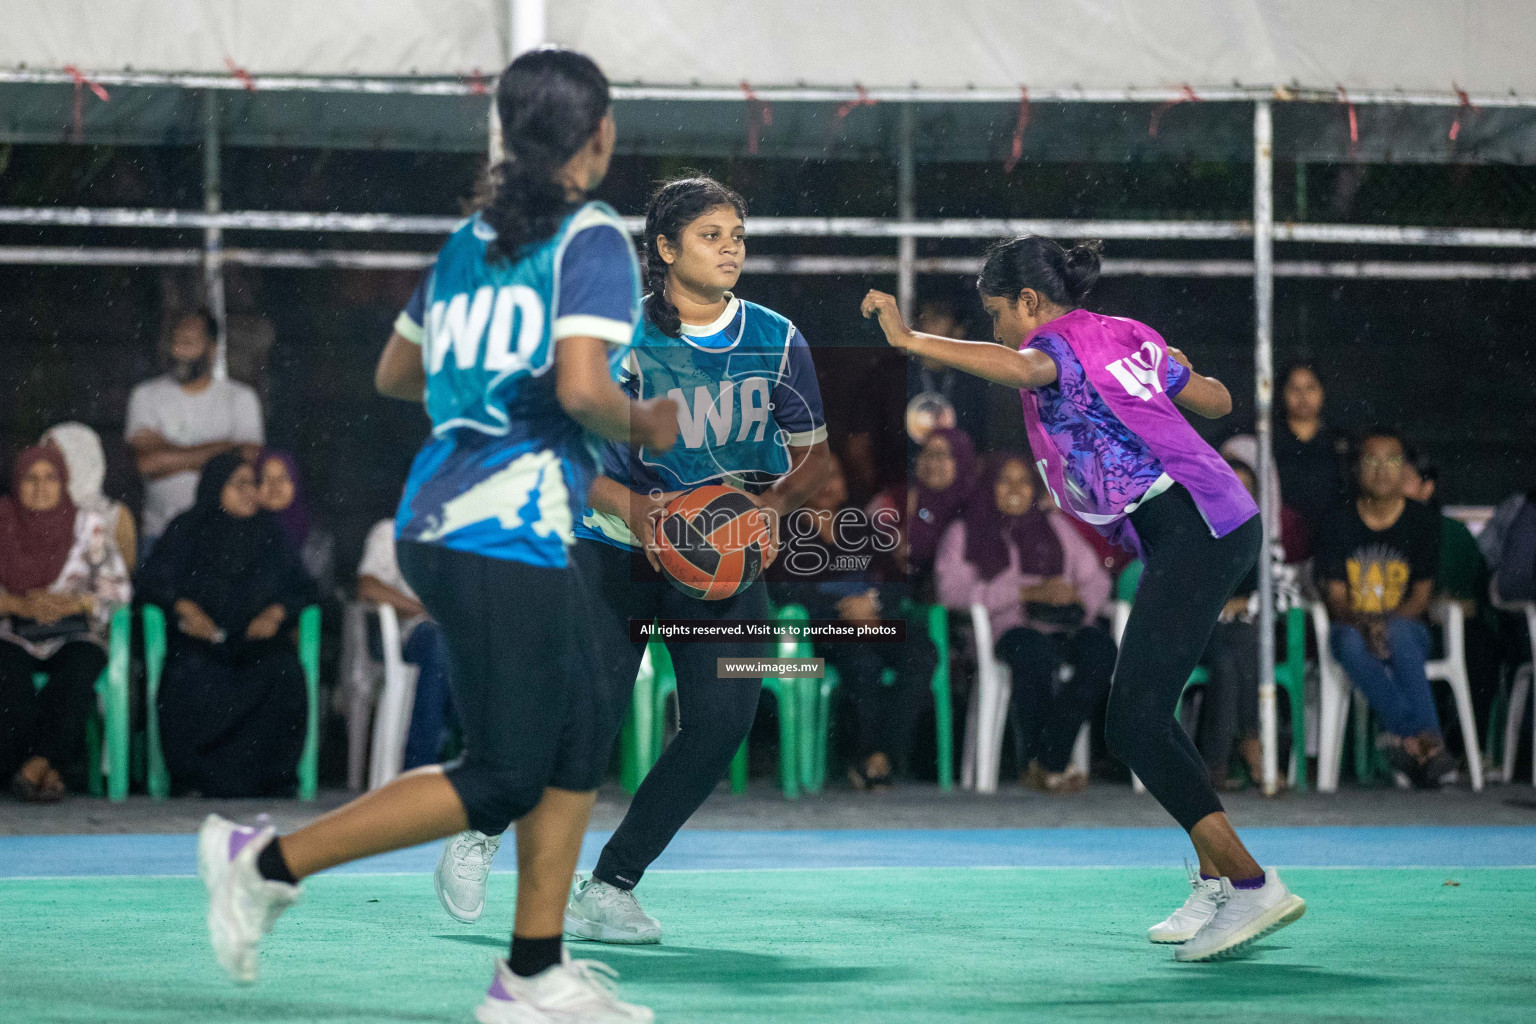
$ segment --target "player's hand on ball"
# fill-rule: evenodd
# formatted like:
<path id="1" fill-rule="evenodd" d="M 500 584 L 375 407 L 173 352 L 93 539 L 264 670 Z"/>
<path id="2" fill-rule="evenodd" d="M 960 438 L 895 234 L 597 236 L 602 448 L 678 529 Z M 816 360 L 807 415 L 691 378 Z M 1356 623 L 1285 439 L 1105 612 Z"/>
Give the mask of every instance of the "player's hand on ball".
<path id="1" fill-rule="evenodd" d="M 639 541 L 650 565 L 659 572 L 661 568 L 657 553 L 656 536 L 660 522 L 666 515 L 666 505 L 682 491 L 674 491 L 649 496 L 636 493 L 630 503 L 630 511 L 625 523 Z"/>
<path id="2" fill-rule="evenodd" d="M 865 318 L 876 317 L 889 343 L 899 349 L 906 348 L 911 338 L 911 333 L 904 321 L 895 297 L 887 293 L 872 289 L 867 294 L 861 304 L 861 313 Z"/>

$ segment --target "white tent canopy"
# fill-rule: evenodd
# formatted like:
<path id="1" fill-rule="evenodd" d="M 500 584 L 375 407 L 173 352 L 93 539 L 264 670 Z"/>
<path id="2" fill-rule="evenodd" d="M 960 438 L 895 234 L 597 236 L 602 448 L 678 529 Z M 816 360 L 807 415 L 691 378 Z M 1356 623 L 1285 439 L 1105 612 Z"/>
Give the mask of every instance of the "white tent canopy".
<path id="1" fill-rule="evenodd" d="M 558 0 L 547 5 L 547 37 L 593 55 L 616 83 L 763 89 L 804 85 L 929 90 L 1145 90 L 1286 87 L 1320 91 L 1387 91 L 1454 96 L 1458 88 L 1478 98 L 1536 95 L 1536 5 L 1524 0 L 1063 0 L 801 0 L 756 0 L 732 5 L 690 0 Z M 507 0 L 268 0 L 253 4 L 212 0 L 10 0 L 0 41 L 0 71 L 160 72 L 229 75 L 233 67 L 251 75 L 467 77 L 492 74 L 508 60 L 511 11 Z"/>

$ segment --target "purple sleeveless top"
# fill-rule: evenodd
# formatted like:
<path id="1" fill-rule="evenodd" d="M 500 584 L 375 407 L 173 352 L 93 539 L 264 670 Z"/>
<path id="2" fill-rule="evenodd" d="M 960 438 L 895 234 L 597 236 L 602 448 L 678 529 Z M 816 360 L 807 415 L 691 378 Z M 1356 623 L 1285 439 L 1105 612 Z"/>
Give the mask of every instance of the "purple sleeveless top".
<path id="1" fill-rule="evenodd" d="M 1043 388 L 1020 391 L 1032 451 L 1044 480 L 1058 506 L 1127 547 L 1136 548 L 1126 511 L 1164 474 L 1188 489 L 1215 537 L 1225 536 L 1257 513 L 1256 504 L 1226 462 L 1195 432 L 1171 400 L 1189 380 L 1189 372 L 1168 357 L 1166 343 L 1154 330 L 1140 322 L 1077 310 L 1049 323 L 1026 339 L 1025 346 L 1044 350 L 1058 365 L 1058 382 Z"/>

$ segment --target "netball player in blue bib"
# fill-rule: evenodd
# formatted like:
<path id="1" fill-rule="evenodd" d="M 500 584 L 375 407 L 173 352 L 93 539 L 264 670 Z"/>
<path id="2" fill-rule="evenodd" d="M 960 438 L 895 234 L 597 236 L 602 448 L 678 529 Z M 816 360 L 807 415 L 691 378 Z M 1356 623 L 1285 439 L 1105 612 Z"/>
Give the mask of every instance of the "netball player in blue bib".
<path id="1" fill-rule="evenodd" d="M 744 202 L 735 192 L 704 176 L 668 182 L 655 193 L 647 213 L 644 244 L 648 287 L 643 328 L 624 362 L 623 386 L 641 401 L 669 397 L 677 403 L 678 443 L 668 451 L 608 444 L 576 534 L 575 557 L 592 602 L 583 612 L 584 634 L 615 713 L 604 729 L 610 743 L 620 729 L 645 646 L 630 639 L 629 621 L 660 619 L 762 620 L 768 617 L 767 591 L 760 580 L 730 599 L 709 602 L 688 597 L 663 579 L 647 551 L 663 505 L 679 492 L 710 483 L 744 488 L 779 517 L 799 507 L 819 486 L 828 463 L 825 423 L 809 346 L 789 319 L 733 295 L 745 255 Z M 680 731 L 639 787 L 621 825 L 606 845 L 592 877 L 577 884 L 565 916 L 566 936 L 618 943 L 660 942 L 660 924 L 641 909 L 632 891 L 641 876 L 715 787 L 751 727 L 762 679 L 717 679 L 717 658 L 765 657 L 767 644 L 754 641 L 669 644 L 677 681 Z M 444 907 L 463 921 L 482 907 L 489 860 L 484 838 L 471 835 L 450 842 L 436 879 Z"/>
<path id="2" fill-rule="evenodd" d="M 198 839 L 200 871 L 210 891 L 209 928 L 218 960 L 239 982 L 255 981 L 258 941 L 299 894 L 299 879 L 337 864 L 473 829 L 495 834 L 517 823 L 518 895 L 510 958 L 501 962 L 476 1018 L 484 1024 L 650 1022 L 650 1010 L 617 1001 L 600 965 L 566 958 L 560 942 L 563 912 L 582 837 L 613 738 L 597 726 L 612 717 L 577 637 L 586 615 L 569 549 L 595 469 L 587 434 L 664 453 L 677 435 L 676 412 L 669 401 L 632 402 L 612 380 L 614 357 L 629 348 L 639 317 L 639 272 L 628 238 L 610 208 L 583 200 L 607 172 L 615 137 L 607 80 L 588 57 L 553 47 L 524 54 L 501 75 L 496 96 L 506 150 L 491 204 L 452 233 L 381 358 L 376 379 L 381 392 L 426 403 L 433 431 L 412 467 L 396 521 L 401 570 L 448 638 L 453 701 L 463 725 L 464 753 L 450 765 L 416 770 L 281 839 L 269 828 L 245 828 L 210 815 Z"/>

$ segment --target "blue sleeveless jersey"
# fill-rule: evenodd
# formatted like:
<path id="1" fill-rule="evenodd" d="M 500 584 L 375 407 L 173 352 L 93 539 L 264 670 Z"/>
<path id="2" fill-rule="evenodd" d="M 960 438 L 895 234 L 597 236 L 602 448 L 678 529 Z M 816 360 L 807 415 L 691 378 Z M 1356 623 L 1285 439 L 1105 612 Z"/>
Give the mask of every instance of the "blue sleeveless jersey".
<path id="1" fill-rule="evenodd" d="M 476 215 L 456 228 L 396 324 L 396 332 L 421 345 L 427 384 L 425 403 L 433 431 L 412 465 L 396 519 L 397 538 L 547 567 L 562 567 L 596 464 L 586 432 L 558 404 L 553 370 L 556 343 L 565 336 L 597 336 L 615 346 L 615 370 L 632 340 L 639 315 L 639 272 L 630 241 L 614 210 L 591 202 L 574 212 L 551 238 L 526 248 L 520 260 L 487 262 L 486 249 L 496 232 Z"/>
<path id="2" fill-rule="evenodd" d="M 789 447 L 808 446 L 827 437 L 821 400 L 808 343 L 789 320 L 762 306 L 732 297 L 720 319 L 708 326 L 683 325 L 681 337 L 670 337 L 643 318 L 619 379 L 627 392 L 638 398 L 669 397 L 678 403 L 679 440 L 669 452 L 660 453 L 607 442 L 600 449 L 601 473 L 641 493 L 678 491 L 716 482 L 753 491 L 762 491 L 790 468 Z M 630 548 L 636 540 L 620 519 L 586 507 L 575 535 Z"/>

